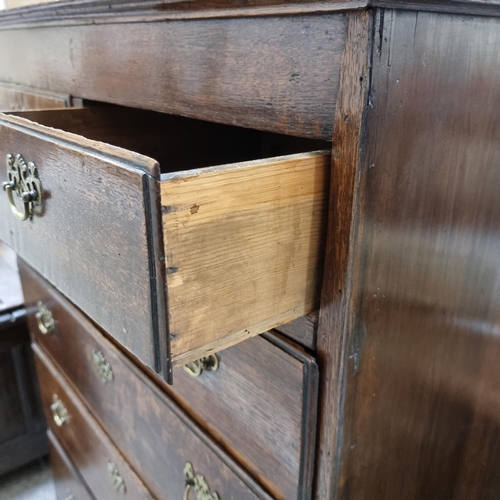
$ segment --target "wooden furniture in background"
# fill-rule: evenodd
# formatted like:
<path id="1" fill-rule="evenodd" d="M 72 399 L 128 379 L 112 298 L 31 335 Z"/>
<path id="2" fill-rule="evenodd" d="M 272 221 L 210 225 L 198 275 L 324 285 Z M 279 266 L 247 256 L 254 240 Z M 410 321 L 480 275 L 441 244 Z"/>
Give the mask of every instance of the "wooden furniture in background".
<path id="1" fill-rule="evenodd" d="M 9 472 L 38 458 L 45 456 L 48 452 L 47 438 L 45 434 L 46 424 L 43 415 L 31 350 L 21 285 L 17 269 L 15 253 L 0 242 L 0 378 L 1 382 L 0 393 L 0 475 Z"/>

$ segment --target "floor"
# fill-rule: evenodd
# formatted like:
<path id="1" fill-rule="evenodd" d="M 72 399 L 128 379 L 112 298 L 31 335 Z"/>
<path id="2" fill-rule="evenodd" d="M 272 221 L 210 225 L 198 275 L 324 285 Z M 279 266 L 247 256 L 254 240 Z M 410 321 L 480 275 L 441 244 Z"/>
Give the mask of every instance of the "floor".
<path id="1" fill-rule="evenodd" d="M 0 477 L 0 500 L 56 500 L 54 485 L 48 459 L 41 459 L 11 473 Z"/>

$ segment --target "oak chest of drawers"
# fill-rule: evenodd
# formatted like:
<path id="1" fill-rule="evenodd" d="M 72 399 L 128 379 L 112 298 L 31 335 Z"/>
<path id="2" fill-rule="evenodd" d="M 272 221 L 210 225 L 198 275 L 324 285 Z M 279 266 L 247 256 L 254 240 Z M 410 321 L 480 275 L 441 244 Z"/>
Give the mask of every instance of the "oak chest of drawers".
<path id="1" fill-rule="evenodd" d="M 44 408 L 50 427 L 51 458 L 60 498 L 271 499 L 483 498 L 500 491 L 492 473 L 500 457 L 495 445 L 499 430 L 495 401 L 498 301 L 498 170 L 499 26 L 497 4 L 471 1 L 414 2 L 316 1 L 182 1 L 76 0 L 10 10 L 0 13 L 0 152 L 7 160 L 0 174 L 4 194 L 0 209 L 0 235 L 18 254 Z"/>

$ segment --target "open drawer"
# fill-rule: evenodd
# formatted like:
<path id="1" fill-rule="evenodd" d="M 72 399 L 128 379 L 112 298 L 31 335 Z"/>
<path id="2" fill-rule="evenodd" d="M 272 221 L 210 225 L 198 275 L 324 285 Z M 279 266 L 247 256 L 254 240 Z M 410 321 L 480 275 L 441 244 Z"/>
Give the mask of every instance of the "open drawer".
<path id="1" fill-rule="evenodd" d="M 172 366 L 185 364 L 312 311 L 317 306 L 328 194 L 329 153 L 328 144 L 186 119 L 158 113 L 108 106 L 93 106 L 88 108 L 24 113 L 23 117 L 0 114 L 0 153 L 7 157 L 7 169 L 0 169 L 0 182 L 4 183 L 3 200 L 0 205 L 0 236 L 22 257 L 143 363 L 170 380 Z"/>

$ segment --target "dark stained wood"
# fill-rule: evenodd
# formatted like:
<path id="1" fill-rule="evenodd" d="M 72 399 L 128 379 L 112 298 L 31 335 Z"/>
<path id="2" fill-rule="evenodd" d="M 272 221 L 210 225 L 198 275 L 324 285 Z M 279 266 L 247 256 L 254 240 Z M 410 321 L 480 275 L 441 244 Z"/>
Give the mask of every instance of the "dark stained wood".
<path id="1" fill-rule="evenodd" d="M 317 334 L 317 353 L 321 376 L 320 395 L 316 499 L 334 498 L 339 462 L 336 452 L 338 440 L 341 436 L 344 360 L 346 348 L 346 338 L 350 330 L 349 309 L 351 290 L 352 258 L 351 246 L 355 229 L 355 213 L 360 165 L 360 150 L 362 141 L 364 109 L 367 103 L 370 75 L 370 49 L 371 13 L 347 13 L 347 40 L 342 62 L 343 66 L 336 114 L 332 156 L 329 225 L 326 247 L 326 258 Z"/>
<path id="2" fill-rule="evenodd" d="M 0 409 L 0 474 L 5 473 L 43 456 L 47 453 L 47 442 L 45 434 L 45 424 L 37 387 L 37 381 L 34 369 L 31 352 L 29 348 L 29 337 L 21 285 L 13 253 L 8 247 L 0 242 Z"/>
<path id="3" fill-rule="evenodd" d="M 13 112 L 13 114 L 43 125 L 83 136 L 87 139 L 103 142 L 151 157 L 158 161 L 162 174 L 197 168 L 206 167 L 325 149 L 331 149 L 331 142 L 299 138 L 185 118 L 168 114 L 125 107 L 85 101 L 85 107 L 74 109 Z"/>
<path id="4" fill-rule="evenodd" d="M 48 431 L 50 454 L 50 460 L 56 493 L 58 500 L 65 500 L 69 499 L 80 500 L 93 500 L 93 496 L 88 490 L 77 471 L 64 450 L 51 431 Z"/>
<path id="5" fill-rule="evenodd" d="M 207 377 L 200 378 L 201 384 L 186 380 L 186 374 L 178 369 L 175 376 L 179 378 L 180 390 L 190 391 L 184 397 L 198 408 L 198 414 L 209 417 L 210 428 L 224 428 L 229 434 L 223 443 L 227 446 L 240 446 L 241 450 L 236 452 L 245 463 L 249 462 L 256 476 L 264 476 L 273 470 L 272 478 L 262 481 L 283 486 L 287 480 L 295 481 L 295 495 L 297 499 L 299 485 L 293 475 L 299 475 L 301 453 L 310 453 L 313 446 L 310 435 L 314 428 L 314 406 L 316 373 L 314 360 L 283 343 L 283 348 L 295 353 L 295 358 L 263 339 L 257 338 L 247 342 L 246 355 L 242 356 L 236 348 L 226 356 L 221 371 L 225 386 L 232 383 L 232 390 L 226 389 L 226 401 L 212 386 L 204 387 Z M 169 455 L 174 444 L 169 437 L 166 442 L 156 442 L 155 432 L 169 433 L 168 427 L 175 424 L 167 397 L 162 393 L 137 370 L 130 371 L 124 358 L 77 309 L 26 266 L 20 266 L 28 305 L 30 326 L 35 338 L 97 413 L 97 418 L 112 425 L 111 435 L 126 455 L 132 456 L 131 461 L 158 485 L 157 492 L 169 485 L 160 470 L 169 467 Z M 277 389 L 261 401 L 257 398 L 265 391 L 250 379 L 256 368 L 248 362 L 253 362 L 262 369 L 261 354 L 269 363 L 274 362 L 280 365 L 267 367 L 279 381 L 268 380 L 267 387 Z M 33 314 L 37 300 L 42 301 L 53 313 L 58 325 L 53 334 L 41 335 Z M 101 351 L 110 364 L 115 375 L 115 381 L 104 386 L 92 360 L 93 350 Z M 254 404 L 240 408 L 242 388 L 228 378 L 239 375 L 239 382 L 246 379 L 246 398 L 251 397 Z M 140 410 L 144 406 L 158 414 L 160 428 L 147 426 L 152 416 Z M 307 481 L 307 469 L 313 461 L 307 455 L 301 477 Z M 240 432 L 243 426 L 252 426 L 261 436 Z M 278 406 L 279 390 L 286 382 L 289 393 L 281 395 L 282 404 Z M 149 452 L 142 449 L 141 439 L 153 448 Z M 134 424 L 142 428 L 141 435 L 135 436 Z M 241 426 L 237 429 L 231 419 L 240 419 Z M 266 468 L 259 460 L 268 460 Z M 156 461 L 160 462 L 151 470 L 151 464 Z M 225 419 L 217 425 L 216 418 Z M 279 366 L 284 373 L 276 373 Z M 283 456 L 283 465 L 277 458 Z M 128 396 L 135 398 L 126 402 Z M 253 415 L 249 421 L 248 411 Z M 123 433 L 132 433 L 126 438 Z M 258 447 L 265 446 L 266 452 Z M 212 410 L 216 416 L 209 416 Z"/>
<path id="6" fill-rule="evenodd" d="M 316 349 L 316 331 L 318 315 L 317 311 L 309 314 L 275 328 L 279 332 L 291 338 L 302 345 L 312 350 Z"/>
<path id="7" fill-rule="evenodd" d="M 159 350 L 154 346 L 161 333 L 165 337 L 166 324 L 157 324 L 158 315 L 152 314 L 152 291 L 159 280 L 150 279 L 149 261 L 161 258 L 161 247 L 149 238 L 147 224 L 153 222 L 158 211 L 149 209 L 152 197 L 150 187 L 143 182 L 146 176 L 159 177 L 159 170 L 155 161 L 140 155 L 41 126 L 17 117 L 4 115 L 0 120 L 0 150 L 5 153 L 22 154 L 26 161 L 33 161 L 37 167 L 44 191 L 44 199 L 41 211 L 23 223 L 11 214 L 5 194 L 2 198 L 0 225 L 0 237 L 16 249 L 18 253 L 65 293 L 70 296 L 93 318 L 150 367 L 160 371 Z M 6 168 L 1 168 L 0 182 L 6 181 Z M 155 307 L 163 303 L 160 296 Z M 147 223 L 144 213 L 150 213 Z"/>
<path id="8" fill-rule="evenodd" d="M 44 92 L 33 89 L 15 85 L 11 85 L 0 82 L 0 110 L 4 112 L 6 111 L 25 110 L 64 108 L 72 106 L 72 98 L 68 95 L 58 94 L 50 92 Z"/>
<path id="9" fill-rule="evenodd" d="M 315 431 L 317 368 L 312 358 L 275 335 L 268 335 L 266 339 L 257 337 L 219 353 L 220 367 L 216 373 L 207 372 L 195 379 L 181 368 L 174 372 L 175 384 L 168 392 L 228 449 L 279 498 L 309 498 L 311 487 Z M 97 348 L 106 354 L 115 350 L 101 339 L 101 334 L 70 304 L 51 287 L 26 266 L 22 266 L 23 281 L 26 292 L 30 326 L 37 342 L 47 350 L 57 364 L 81 392 L 87 393 L 88 377 L 83 378 L 82 374 L 88 372 L 97 377 L 91 364 L 91 351 Z M 34 314 L 39 299 L 53 312 L 58 325 L 56 332 L 45 336 L 39 332 Z M 94 382 L 96 391 L 100 390 L 98 378 Z"/>
<path id="10" fill-rule="evenodd" d="M 315 429 L 315 409 L 317 378 L 317 368 L 312 358 L 275 336 L 269 336 L 267 340 L 257 337 L 220 353 L 220 369 L 214 373 L 207 372 L 195 379 L 182 369 L 174 371 L 175 390 L 168 391 L 227 449 L 279 498 L 309 498 L 312 475 Z M 135 380 L 134 374 L 128 372 L 121 355 L 77 309 L 26 266 L 21 266 L 24 287 L 26 293 L 30 327 L 35 339 L 43 348 L 105 422 L 110 410 L 106 402 L 110 393 L 123 393 L 123 398 L 127 397 L 129 384 Z M 38 329 L 34 314 L 38 299 L 50 308 L 57 322 L 57 329 L 49 335 L 42 335 Z M 107 360 L 113 359 L 112 370 L 122 375 L 111 384 L 103 386 L 99 374 L 92 362 L 92 355 L 95 350 L 102 352 Z M 144 382 L 137 387 L 137 405 L 149 404 L 148 383 Z M 149 420 L 138 407 L 127 404 L 131 421 Z M 156 460 L 168 461 L 168 455 L 157 450 Z M 117 433 L 116 443 L 120 445 L 124 439 Z M 148 471 L 148 463 L 140 463 L 140 467 Z M 130 444 L 126 443 L 123 449 L 128 454 Z M 166 396 L 162 395 L 161 400 L 165 406 Z M 123 414 L 119 406 L 113 410 Z M 166 415 L 164 425 L 169 425 Z M 153 476 L 155 482 L 161 481 Z"/>
<path id="11" fill-rule="evenodd" d="M 60 1 L 52 5 L 33 5 L 21 10 L 0 12 L 0 26 L 17 27 L 50 26 L 74 24 L 158 21 L 173 20 L 258 17 L 288 15 L 329 13 L 367 7 L 369 2 L 365 0 L 337 0 L 333 1 L 299 0 L 184 0 L 177 1 L 163 0 L 142 0 L 138 2 L 134 0 L 81 0 L 76 2 L 71 1 Z M 18 0 L 22 3 L 35 2 L 38 0 Z"/>
<path id="12" fill-rule="evenodd" d="M 211 488 L 223 498 L 271 500 L 269 496 L 227 457 L 210 443 L 163 394 L 156 385 L 147 379 L 132 363 L 116 352 L 105 348 L 103 352 L 113 371 L 114 381 L 105 385 L 91 363 L 84 365 L 84 370 L 93 369 L 81 375 L 87 377 L 87 383 L 79 385 L 78 389 L 111 439 L 115 442 L 156 498 L 183 498 L 185 487 L 183 472 L 186 463 L 191 463 L 196 472 L 204 475 Z M 33 343 L 42 387 L 42 396 L 47 405 L 53 393 L 64 394 L 64 402 L 73 418 L 69 425 L 52 429 L 83 477 L 97 498 L 115 498 L 103 495 L 97 476 L 99 457 L 104 457 L 102 436 L 99 445 L 89 434 L 87 440 L 83 437 L 93 421 L 75 395 L 37 345 Z M 92 343 L 82 355 L 92 356 Z M 100 349 L 103 345 L 93 342 L 95 348 Z M 96 433 L 97 425 L 94 421 L 92 427 Z M 108 455 L 113 451 L 106 445 Z"/>
<path id="13" fill-rule="evenodd" d="M 113 500 L 123 498 L 123 492 L 116 491 L 113 485 L 113 481 L 108 471 L 109 462 L 116 465 L 120 475 L 125 484 L 127 495 L 135 499 L 153 499 L 148 491 L 88 411 L 38 347 L 33 344 L 37 369 L 40 381 L 42 401 L 49 428 L 65 450 L 86 483 L 97 498 Z M 66 408 L 69 421 L 61 426 L 57 426 L 54 420 L 51 406 L 54 402 L 54 397 Z"/>
<path id="14" fill-rule="evenodd" d="M 481 0 L 398 0 L 372 0 L 371 5 L 373 7 L 400 9 L 416 11 L 433 12 L 486 16 L 500 16 L 500 2 L 496 0 L 485 2 Z"/>
<path id="15" fill-rule="evenodd" d="M 500 20 L 394 11 L 379 12 L 376 29 L 378 36 L 373 58 L 373 74 L 366 160 L 363 164 L 359 232 L 357 236 L 352 307 L 356 317 L 345 366 L 346 396 L 338 499 L 491 499 L 500 497 L 500 411 L 498 393 L 500 378 L 499 302 L 500 236 L 500 122 L 498 113 L 500 68 Z"/>
<path id="16" fill-rule="evenodd" d="M 30 462 L 47 454 L 48 450 L 45 432 L 45 424 L 37 386 L 37 381 L 30 349 L 26 323 L 23 318 L 10 326 L 9 330 L 0 332 L 0 379 L 2 383 L 0 390 L 0 474 L 6 473 Z M 3 341 L 4 335 L 11 333 L 11 339 L 17 339 L 16 343 L 9 341 L 6 345 Z"/>
<path id="17" fill-rule="evenodd" d="M 340 71 L 340 60 L 345 41 L 345 14 L 223 19 L 99 25 L 63 26 L 54 29 L 0 30 L 0 46 L 9 46 L 9 51 L 0 51 L 0 80 L 66 93 L 84 98 L 161 111 L 218 122 L 298 136 L 331 140 L 335 105 Z"/>
<path id="18" fill-rule="evenodd" d="M 0 430 L 0 442 L 4 442 L 20 435 L 24 432 L 25 428 L 24 422 L 22 418 L 22 402 L 18 392 L 18 387 L 15 375 L 15 368 L 13 359 L 10 351 L 4 351 L 0 353 L 0 375 L 3 382 L 0 394 L 0 419 L 1 423 Z"/>

